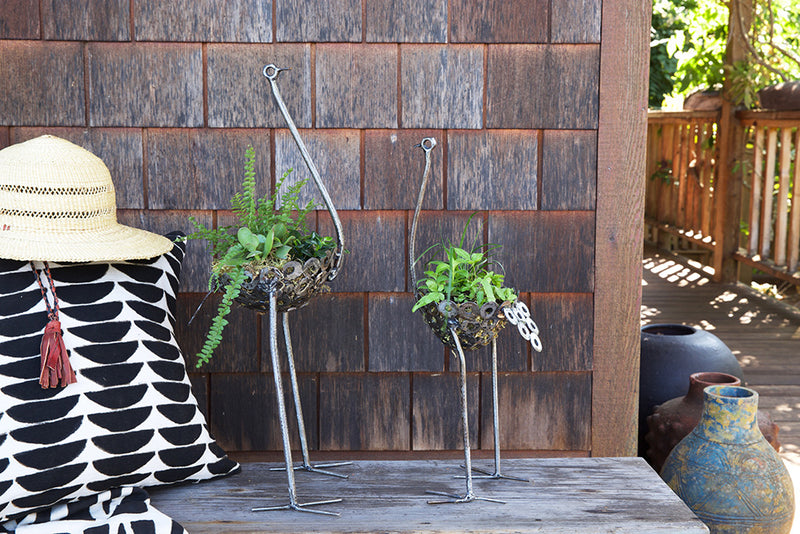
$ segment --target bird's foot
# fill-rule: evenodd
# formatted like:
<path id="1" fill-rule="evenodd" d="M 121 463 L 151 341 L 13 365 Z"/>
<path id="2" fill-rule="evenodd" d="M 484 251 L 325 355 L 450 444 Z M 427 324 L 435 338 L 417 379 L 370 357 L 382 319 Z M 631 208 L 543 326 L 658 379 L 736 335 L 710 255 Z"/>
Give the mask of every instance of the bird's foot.
<path id="1" fill-rule="evenodd" d="M 254 508 L 250 511 L 256 512 L 267 511 L 289 510 L 293 510 L 301 512 L 312 513 L 323 515 L 340 516 L 339 512 L 334 512 L 319 510 L 308 509 L 307 507 L 321 505 L 336 503 L 342 501 L 342 499 L 334 499 L 305 503 L 298 503 L 292 499 L 288 504 L 276 506 Z"/>

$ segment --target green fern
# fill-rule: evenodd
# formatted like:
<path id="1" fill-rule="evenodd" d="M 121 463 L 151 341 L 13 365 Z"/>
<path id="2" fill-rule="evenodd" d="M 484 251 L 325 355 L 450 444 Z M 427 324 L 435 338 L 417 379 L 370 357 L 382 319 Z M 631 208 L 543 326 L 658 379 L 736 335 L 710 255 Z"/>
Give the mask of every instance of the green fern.
<path id="1" fill-rule="evenodd" d="M 232 303 L 239 295 L 246 276 L 246 270 L 257 271 L 269 264 L 278 267 L 291 259 L 303 262 L 312 257 L 322 258 L 337 245 L 331 237 L 322 237 L 308 230 L 306 216 L 317 207 L 312 201 L 301 207 L 298 203 L 301 191 L 307 180 L 283 187 L 292 170 L 287 170 L 277 181 L 274 194 L 256 198 L 255 150 L 250 145 L 245 152 L 244 177 L 241 190 L 231 197 L 231 207 L 235 220 L 234 224 L 213 229 L 206 228 L 194 217 L 188 218 L 196 230 L 186 238 L 206 240 L 210 251 L 215 260 L 212 264 L 212 274 L 209 281 L 209 291 L 224 290 L 220 305 L 198 357 L 198 367 L 209 361 L 213 352 L 221 342 L 223 329 L 229 322 L 224 318 L 229 314 Z M 228 280 L 224 287 L 220 287 L 219 280 L 226 275 Z"/>
<path id="2" fill-rule="evenodd" d="M 213 355 L 213 351 L 218 347 L 222 340 L 222 332 L 228 321 L 225 317 L 230 313 L 232 303 L 240 294 L 241 286 L 245 279 L 246 274 L 243 267 L 238 267 L 228 273 L 230 280 L 226 286 L 216 315 L 213 319 L 202 348 L 197 355 L 198 360 L 196 366 L 198 368 L 209 361 Z"/>

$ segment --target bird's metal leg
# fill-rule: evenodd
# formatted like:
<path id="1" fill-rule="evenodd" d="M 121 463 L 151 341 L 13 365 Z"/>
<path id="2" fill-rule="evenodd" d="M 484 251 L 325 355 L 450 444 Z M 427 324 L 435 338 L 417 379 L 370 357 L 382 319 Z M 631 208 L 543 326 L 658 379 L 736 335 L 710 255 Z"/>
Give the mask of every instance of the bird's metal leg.
<path id="1" fill-rule="evenodd" d="M 310 462 L 303 414 L 300 399 L 300 394 L 296 376 L 291 340 L 288 317 L 288 312 L 282 312 L 282 318 L 284 335 L 293 396 L 302 454 L 302 465 L 295 466 L 293 470 L 301 470 L 347 479 L 348 475 L 341 474 L 321 469 L 324 468 L 336 467 L 353 464 L 351 462 L 343 462 L 320 464 L 313 466 Z M 284 470 L 284 467 L 275 467 L 270 470 Z"/>
<path id="2" fill-rule="evenodd" d="M 273 373 L 277 397 L 285 463 L 285 468 L 287 475 L 289 498 L 289 503 L 285 505 L 266 507 L 253 508 L 252 511 L 292 510 L 327 515 L 339 516 L 339 513 L 319 510 L 306 509 L 310 506 L 340 502 L 342 499 L 336 499 L 299 504 L 296 497 L 294 473 L 288 430 L 286 411 L 284 401 L 277 342 L 277 328 L 276 295 L 273 287 L 270 292 L 269 318 L 270 322 L 270 348 Z"/>
<path id="3" fill-rule="evenodd" d="M 463 434 L 463 441 L 465 461 L 466 494 L 463 496 L 443 492 L 429 491 L 425 493 L 444 496 L 451 498 L 448 500 L 428 501 L 429 504 L 463 503 L 480 500 L 504 504 L 505 502 L 500 500 L 476 496 L 473 490 L 471 458 L 469 438 L 469 431 L 465 357 L 454 327 L 450 325 L 450 332 L 454 340 L 459 358 L 460 374 L 460 385 L 462 416 Z"/>
<path id="4" fill-rule="evenodd" d="M 493 427 L 494 449 L 494 473 L 473 466 L 472 470 L 482 474 L 477 475 L 473 478 L 502 479 L 530 482 L 528 479 L 501 474 L 500 467 L 499 425 L 498 398 L 498 382 L 496 337 L 492 341 L 492 390 L 493 412 Z"/>

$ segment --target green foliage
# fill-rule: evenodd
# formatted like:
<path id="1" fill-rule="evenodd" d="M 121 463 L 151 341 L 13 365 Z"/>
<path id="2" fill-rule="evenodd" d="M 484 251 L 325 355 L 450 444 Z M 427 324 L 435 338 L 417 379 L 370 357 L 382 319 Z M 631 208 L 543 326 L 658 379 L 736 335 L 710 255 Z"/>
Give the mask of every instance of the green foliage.
<path id="1" fill-rule="evenodd" d="M 279 267 L 289 260 L 304 262 L 313 257 L 322 259 L 336 245 L 334 239 L 308 230 L 306 216 L 316 207 L 312 201 L 301 207 L 298 203 L 300 192 L 307 181 L 303 180 L 285 188 L 283 195 L 278 196 L 292 170 L 286 171 L 277 182 L 274 195 L 257 198 L 255 192 L 255 152 L 252 146 L 245 152 L 245 173 L 241 192 L 237 192 L 231 199 L 231 208 L 235 218 L 234 224 L 213 229 L 207 228 L 194 218 L 189 218 L 196 230 L 186 238 L 207 240 L 209 250 L 216 260 L 212 263 L 212 274 L 209 281 L 209 290 L 224 290 L 222 300 L 210 328 L 202 350 L 198 355 L 198 367 L 209 360 L 213 351 L 221 343 L 223 327 L 228 323 L 224 316 L 229 315 L 231 305 L 239 293 L 248 271 L 255 273 L 270 265 Z M 227 275 L 227 281 L 223 286 L 219 283 Z"/>
<path id="2" fill-rule="evenodd" d="M 730 77 L 732 84 L 731 95 L 734 101 L 749 107 L 757 106 L 757 91 L 766 86 L 783 81 L 800 78 L 800 55 L 796 52 L 800 46 L 800 11 L 796 7 L 796 0 L 752 0 L 753 16 L 747 40 L 747 59 L 726 67 L 725 60 L 728 35 L 729 3 L 742 0 L 653 0 L 653 11 L 651 33 L 650 107 L 659 108 L 665 96 L 672 94 L 685 96 L 700 89 L 720 89 L 726 77 Z"/>
<path id="3" fill-rule="evenodd" d="M 225 286 L 223 295 L 216 315 L 213 319 L 202 348 L 197 355 L 198 361 L 196 367 L 200 367 L 211 359 L 214 350 L 218 347 L 222 340 L 222 332 L 228 321 L 225 317 L 230 313 L 232 303 L 240 294 L 241 285 L 245 279 L 245 271 L 243 267 L 239 267 L 230 272 L 230 282 Z"/>
<path id="4" fill-rule="evenodd" d="M 494 262 L 490 257 L 490 253 L 496 246 L 475 246 L 468 250 L 463 249 L 467 230 L 472 217 L 470 217 L 464 230 L 459 245 L 439 243 L 430 248 L 441 247 L 445 260 L 433 260 L 428 263 L 424 278 L 417 281 L 421 296 L 412 309 L 412 313 L 430 303 L 439 303 L 445 301 L 460 303 L 471 301 L 480 306 L 486 302 L 511 301 L 516 300 L 516 294 L 513 289 L 504 286 L 504 275 L 489 269 Z"/>

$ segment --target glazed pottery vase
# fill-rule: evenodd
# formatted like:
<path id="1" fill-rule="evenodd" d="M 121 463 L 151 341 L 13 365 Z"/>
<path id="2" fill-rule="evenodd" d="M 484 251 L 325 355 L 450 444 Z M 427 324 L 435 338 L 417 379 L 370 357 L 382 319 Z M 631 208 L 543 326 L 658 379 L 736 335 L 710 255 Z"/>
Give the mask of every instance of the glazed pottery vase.
<path id="1" fill-rule="evenodd" d="M 654 324 L 641 327 L 640 381 L 639 400 L 639 455 L 644 456 L 646 445 L 644 439 L 647 429 L 646 418 L 651 414 L 656 406 L 674 398 L 684 396 L 688 391 L 689 384 L 687 377 L 698 372 L 718 372 L 733 375 L 741 381 L 744 377 L 739 363 L 728 347 L 717 337 L 711 333 L 691 326 L 676 324 Z"/>
<path id="2" fill-rule="evenodd" d="M 757 412 L 758 394 L 753 390 L 739 386 L 715 385 L 704 389 L 704 405 L 700 422 L 670 453 L 661 472 L 661 477 L 709 528 L 712 533 L 790 533 L 794 512 L 794 492 L 789 474 L 777 452 L 770 446 L 757 426 Z"/>
<path id="3" fill-rule="evenodd" d="M 698 423 L 702 414 L 704 401 L 703 390 L 710 385 L 740 385 L 740 380 L 731 374 L 713 372 L 693 373 L 689 378 L 689 390 L 685 396 L 675 398 L 655 407 L 654 413 L 647 417 L 647 432 L 645 436 L 646 448 L 645 458 L 656 471 L 660 471 L 669 453 Z M 758 410 L 758 425 L 762 433 L 773 448 L 779 452 L 778 428 L 766 411 Z"/>

